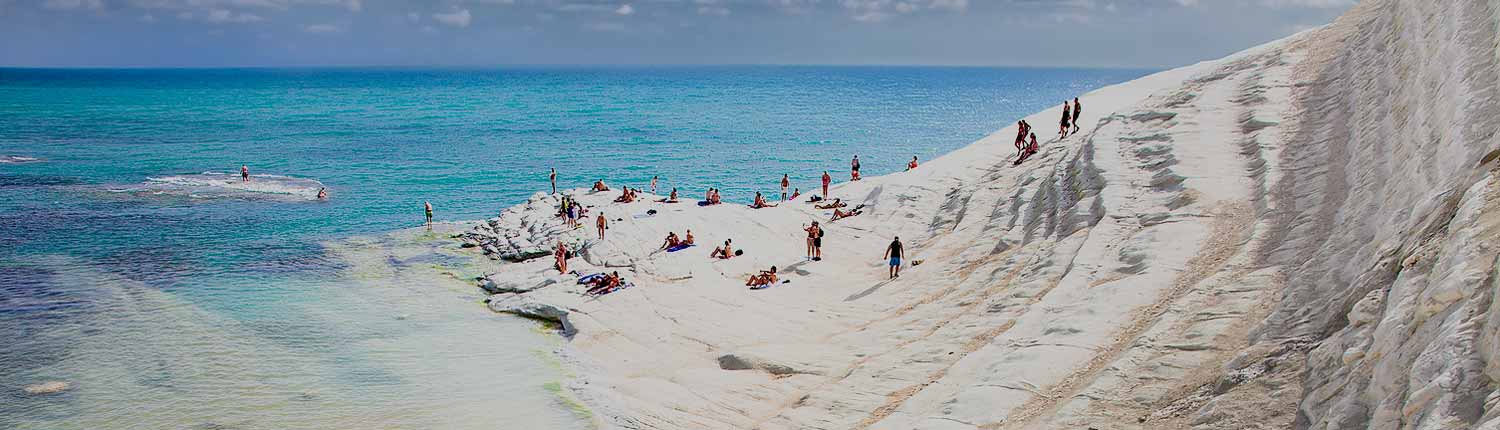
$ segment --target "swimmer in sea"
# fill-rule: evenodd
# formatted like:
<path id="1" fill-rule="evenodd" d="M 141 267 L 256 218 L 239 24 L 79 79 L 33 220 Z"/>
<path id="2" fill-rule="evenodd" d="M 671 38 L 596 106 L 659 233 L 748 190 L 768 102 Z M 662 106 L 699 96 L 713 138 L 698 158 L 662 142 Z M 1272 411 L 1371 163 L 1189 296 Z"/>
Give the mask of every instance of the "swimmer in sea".
<path id="1" fill-rule="evenodd" d="M 326 200 L 328 196 L 327 191 L 326 193 L 326 188 L 321 188 L 321 186 L 317 194 L 317 199 L 320 200 Z"/>

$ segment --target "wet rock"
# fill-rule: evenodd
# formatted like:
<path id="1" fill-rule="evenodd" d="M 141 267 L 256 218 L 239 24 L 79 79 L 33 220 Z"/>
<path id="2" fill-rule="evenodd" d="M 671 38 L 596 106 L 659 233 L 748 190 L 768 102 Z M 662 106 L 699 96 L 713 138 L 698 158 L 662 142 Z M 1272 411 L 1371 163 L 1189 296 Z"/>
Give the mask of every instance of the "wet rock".
<path id="1" fill-rule="evenodd" d="M 547 303 L 542 302 L 526 295 L 513 293 L 503 293 L 490 296 L 486 301 L 491 310 L 496 312 L 513 314 L 535 319 L 559 323 L 565 335 L 570 335 L 576 332 L 575 327 L 568 321 L 569 312 L 563 308 Z"/>
<path id="2" fill-rule="evenodd" d="M 36 384 L 28 385 L 23 388 L 24 392 L 31 395 L 48 395 L 60 393 L 66 391 L 71 388 L 70 383 L 63 381 L 49 381 Z"/>

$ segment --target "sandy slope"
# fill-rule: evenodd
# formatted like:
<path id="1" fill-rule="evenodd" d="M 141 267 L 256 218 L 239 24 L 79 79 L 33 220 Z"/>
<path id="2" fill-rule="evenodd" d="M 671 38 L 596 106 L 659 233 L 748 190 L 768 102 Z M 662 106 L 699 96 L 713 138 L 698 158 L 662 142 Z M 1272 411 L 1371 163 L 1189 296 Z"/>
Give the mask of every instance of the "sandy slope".
<path id="1" fill-rule="evenodd" d="M 870 206 L 866 215 L 829 224 L 824 262 L 804 262 L 801 226 L 829 215 L 801 202 L 756 211 L 740 205 L 613 204 L 614 192 L 578 197 L 617 220 L 603 241 L 590 227 L 570 232 L 556 227 L 549 198 L 538 197 L 476 230 L 474 238 L 543 247 L 561 240 L 581 247 L 573 267 L 584 272 L 618 270 L 638 286 L 600 298 L 586 298 L 544 258 L 510 266 L 492 284 L 529 293 L 493 298 L 502 310 L 516 306 L 565 310 L 572 336 L 564 355 L 583 372 L 571 386 L 610 428 L 714 429 L 1328 428 L 1462 428 L 1488 420 L 1500 371 L 1486 363 L 1500 348 L 1487 322 L 1500 316 L 1489 308 L 1496 254 L 1495 176 L 1482 158 L 1494 145 L 1495 116 L 1475 126 L 1450 126 L 1465 114 L 1494 114 L 1494 5 L 1369 0 L 1335 24 L 1214 61 L 1172 70 L 1086 94 L 1084 132 L 1061 141 L 1047 138 L 1038 157 L 1013 168 L 1010 127 L 913 171 L 836 185 L 833 195 Z M 881 252 L 897 234 L 920 265 L 887 282 Z M 742 287 L 746 275 L 777 265 L 793 281 L 761 292 Z M 693 230 L 702 246 L 677 253 L 654 252 L 667 231 Z M 1436 138 L 1393 140 L 1384 133 L 1394 124 L 1448 131 Z M 748 255 L 728 261 L 709 260 L 708 251 L 729 237 Z M 1028 118 L 1045 136 L 1059 114 L 1055 109 Z M 1490 27 L 1469 32 L 1430 32 L 1457 19 L 1462 28 Z M 1407 84 L 1414 73 L 1453 86 Z M 1391 266 L 1420 267 L 1404 284 Z M 1479 88 L 1491 85 L 1478 96 L 1462 97 L 1451 88 Z M 1468 58 L 1464 43 L 1490 48 Z M 767 172 L 765 192 L 773 192 L 777 173 Z M 1409 44 L 1446 48 L 1398 50 Z"/>

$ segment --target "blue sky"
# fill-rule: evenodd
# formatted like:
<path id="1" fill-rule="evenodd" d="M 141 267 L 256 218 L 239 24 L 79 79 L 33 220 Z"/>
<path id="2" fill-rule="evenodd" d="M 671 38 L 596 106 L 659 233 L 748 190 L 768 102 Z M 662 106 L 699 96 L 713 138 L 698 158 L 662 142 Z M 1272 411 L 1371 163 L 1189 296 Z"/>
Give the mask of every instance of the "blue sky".
<path id="1" fill-rule="evenodd" d="M 1217 57 L 1330 21 L 1354 3 L 1349 0 L 436 0 L 0 0 L 0 66 L 47 67 L 158 67 L 396 65 L 482 66 L 524 64 L 887 64 L 1118 67 L 1166 67 Z"/>

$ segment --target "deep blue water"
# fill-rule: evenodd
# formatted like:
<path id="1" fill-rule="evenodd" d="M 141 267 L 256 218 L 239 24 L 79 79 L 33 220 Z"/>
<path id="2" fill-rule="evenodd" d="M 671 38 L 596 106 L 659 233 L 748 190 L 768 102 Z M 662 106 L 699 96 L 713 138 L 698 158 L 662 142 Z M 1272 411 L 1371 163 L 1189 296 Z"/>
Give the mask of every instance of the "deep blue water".
<path id="1" fill-rule="evenodd" d="M 842 179 L 850 156 L 859 154 L 867 176 L 898 171 L 913 154 L 926 160 L 963 146 L 1024 116 L 1095 88 L 1143 76 L 1143 70 L 886 67 L 739 67 L 467 69 L 387 69 L 61 70 L 0 69 L 0 156 L 38 157 L 38 162 L 0 164 L 0 343 L 17 346 L 0 353 L 1 391 L 0 428 L 84 428 L 71 417 L 86 416 L 109 428 L 114 409 L 99 409 L 87 396 L 164 409 L 184 426 L 213 421 L 197 409 L 173 406 L 206 392 L 180 388 L 185 383 L 217 383 L 224 373 L 249 373 L 266 361 L 311 369 L 252 391 L 300 393 L 309 385 L 324 386 L 321 401 L 362 403 L 369 408 L 420 401 L 371 394 L 371 381 L 433 376 L 445 364 L 392 363 L 409 357 L 364 351 L 334 338 L 368 330 L 374 311 L 346 306 L 369 298 L 347 293 L 352 262 L 331 254 L 326 243 L 360 235 L 377 235 L 421 223 L 423 201 L 433 202 L 438 220 L 483 219 L 547 186 L 547 168 L 558 168 L 560 187 L 582 187 L 597 179 L 643 187 L 652 174 L 694 199 L 710 186 L 722 189 L 727 200 L 748 200 L 755 190 L 772 191 L 784 172 L 808 190 L 826 168 Z M 130 368 L 121 375 L 101 376 L 78 369 L 80 360 L 118 355 L 161 356 L 153 348 L 171 349 L 164 359 L 140 359 L 149 370 Z M 222 368 L 206 374 L 178 372 L 176 362 L 197 350 L 245 357 L 211 364 Z M 61 398 L 17 395 L 15 387 L 53 378 L 86 384 Z M 244 403 L 245 392 L 217 392 L 223 407 L 259 406 L 286 415 L 268 426 L 305 425 L 294 407 Z M 524 326 L 496 319 L 447 321 L 435 316 L 434 327 L 450 324 L 477 331 L 527 331 Z M 107 341 L 113 338 L 170 339 L 184 330 L 205 338 L 191 345 Z M 400 312 L 412 294 L 387 295 L 381 312 Z M 140 315 L 109 324 L 131 328 L 123 334 L 102 326 L 99 314 Z M 387 394 L 423 389 L 422 382 L 399 381 L 378 391 Z M 242 164 L 256 176 L 248 189 L 232 185 Z M 332 196 L 327 202 L 309 199 L 321 182 Z M 161 320 L 162 307 L 182 312 Z M 504 366 L 486 372 L 506 375 Z"/>

